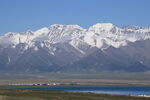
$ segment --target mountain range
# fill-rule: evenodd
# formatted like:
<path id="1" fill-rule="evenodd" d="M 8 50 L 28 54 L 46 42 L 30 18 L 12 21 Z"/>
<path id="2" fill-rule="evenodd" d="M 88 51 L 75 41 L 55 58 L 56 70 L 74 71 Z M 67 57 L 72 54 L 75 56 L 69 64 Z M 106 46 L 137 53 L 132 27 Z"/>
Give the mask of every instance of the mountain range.
<path id="1" fill-rule="evenodd" d="M 77 73 L 95 73 L 107 71 L 140 72 L 150 71 L 150 28 L 146 28 L 134 26 L 118 27 L 110 23 L 98 23 L 86 29 L 85 29 L 77 25 L 65 25 L 55 24 L 48 27 L 45 27 L 36 31 L 29 31 L 17 33 L 18 32 L 9 32 L 0 36 L 0 67 L 1 71 L 5 71 L 8 72 L 12 71 L 19 72 L 19 71 L 24 72 L 42 72 Z"/>

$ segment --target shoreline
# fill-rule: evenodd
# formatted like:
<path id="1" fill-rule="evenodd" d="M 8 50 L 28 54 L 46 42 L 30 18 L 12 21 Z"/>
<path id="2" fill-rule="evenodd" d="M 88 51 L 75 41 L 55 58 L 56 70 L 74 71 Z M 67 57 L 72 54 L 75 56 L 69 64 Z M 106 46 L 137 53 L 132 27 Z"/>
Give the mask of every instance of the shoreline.
<path id="1" fill-rule="evenodd" d="M 79 91 L 73 90 L 69 90 L 61 89 L 63 90 L 59 89 L 61 90 L 57 89 L 59 90 L 55 89 L 57 90 L 54 89 L 54 91 L 60 91 L 75 93 L 90 93 L 97 94 L 112 95 L 126 96 L 139 97 L 146 97 L 150 98 L 150 95 L 142 94 L 142 93 L 138 95 L 134 94 L 124 94 L 120 93 L 120 94 L 114 92 L 114 93 L 108 90 L 107 92 L 97 91 L 99 90 L 93 91 L 95 90 L 91 91 L 93 90 L 88 90 L 82 91 L 82 90 L 80 91 L 80 88 L 85 87 L 95 87 L 95 86 L 88 86 L 74 85 L 64 85 L 52 86 L 34 86 L 24 85 L 16 86 L 12 86 L 8 85 L 10 86 L 6 85 L 8 86 L 4 85 L 6 86 L 0 86 L 0 90 L 33 90 L 33 91 L 35 90 L 46 91 L 44 90 L 49 91 L 53 91 L 52 89 L 48 89 L 48 88 L 46 90 L 46 87 L 51 87 L 53 88 L 57 87 L 55 88 L 59 87 L 57 88 L 61 87 L 59 88 L 64 87 L 64 88 L 67 87 L 65 88 L 71 87 L 78 88 L 79 90 Z M 114 87 L 112 86 L 107 86 L 110 87 Z M 127 87 L 129 86 L 125 86 L 123 87 Z M 137 87 L 139 86 L 135 86 L 133 87 Z M 97 87 L 99 86 L 96 86 L 96 88 Z M 117 86 L 120 87 L 122 86 Z M 141 86 L 144 87 L 146 86 Z M 117 87 L 116 85 L 115 87 Z M 41 88 L 43 87 L 43 89 Z"/>
<path id="2" fill-rule="evenodd" d="M 12 89 L 14 90 L 6 89 L 0 89 L 0 96 L 2 97 L 6 97 L 5 99 L 0 99 L 1 100 L 7 100 L 7 99 L 8 98 L 14 98 L 18 100 L 19 97 L 19 100 L 28 100 L 30 97 L 30 100 L 36 100 L 33 98 L 36 98 L 38 100 L 49 100 L 51 97 L 56 99 L 57 100 L 84 100 L 82 99 L 91 100 L 99 100 L 103 99 L 108 100 L 149 100 L 150 97 L 140 96 L 123 95 L 106 94 L 102 93 L 98 93 L 84 92 L 74 92 L 62 91 L 46 90 L 36 90 L 20 89 Z M 45 98 L 47 99 L 42 99 Z M 8 99 L 9 100 L 10 100 L 12 99 Z M 25 99 L 26 98 L 28 99 Z M 96 98 L 98 99 L 95 99 Z"/>
<path id="3" fill-rule="evenodd" d="M 102 93 L 98 92 L 100 93 L 96 92 L 81 92 L 69 91 L 64 91 L 66 92 L 79 93 L 90 93 L 95 94 L 106 95 L 119 96 L 123 96 L 136 97 L 145 97 L 150 98 L 150 96 L 144 95 L 137 95 L 139 96 L 131 95 L 119 94 L 106 93 Z"/>

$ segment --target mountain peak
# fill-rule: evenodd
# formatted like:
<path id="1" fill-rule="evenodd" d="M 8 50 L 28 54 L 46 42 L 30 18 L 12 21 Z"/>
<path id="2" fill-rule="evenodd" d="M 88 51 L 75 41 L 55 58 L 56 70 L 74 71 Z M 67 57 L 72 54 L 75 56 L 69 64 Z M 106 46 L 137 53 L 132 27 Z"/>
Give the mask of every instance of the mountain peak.
<path id="1" fill-rule="evenodd" d="M 89 28 L 89 30 L 94 31 L 98 33 L 101 31 L 104 31 L 108 32 L 112 30 L 115 26 L 111 23 L 98 23 L 94 25 Z"/>
<path id="2" fill-rule="evenodd" d="M 83 28 L 78 25 L 73 25 L 75 24 L 68 25 L 58 24 L 54 24 L 49 27 L 47 28 L 57 28 L 55 29 L 60 28 L 67 28 L 65 27 L 72 28 Z"/>
<path id="3" fill-rule="evenodd" d="M 10 69 L 26 70 L 31 69 L 29 70 L 45 71 L 55 71 L 64 67 L 65 70 L 73 67 L 78 70 L 80 70 L 80 63 L 81 65 L 81 71 L 87 70 L 93 71 L 93 65 L 94 67 L 94 71 L 100 71 L 106 69 L 111 70 L 115 68 L 115 70 L 124 70 L 132 68 L 133 71 L 140 66 L 139 68 L 145 70 L 150 64 L 147 62 L 150 62 L 148 58 L 150 56 L 146 54 L 148 54 L 150 50 L 149 40 L 145 41 L 146 39 L 150 39 L 150 29 L 141 28 L 143 29 L 132 27 L 124 28 L 120 28 L 110 23 L 98 23 L 88 28 L 90 29 L 85 29 L 77 25 L 66 25 L 56 24 L 46 27 L 40 29 L 36 31 L 30 31 L 22 32 L 18 33 L 12 32 L 7 33 L 0 37 L 0 68 L 5 70 Z M 139 55 L 137 60 L 133 60 L 134 55 Z M 140 40 L 142 42 L 137 42 Z M 63 66 L 68 66 L 66 67 Z M 86 70 L 85 68 L 86 65 Z"/>
<path id="4" fill-rule="evenodd" d="M 111 26 L 115 26 L 111 23 L 97 23 L 94 25 L 92 26 L 108 26 L 106 27 Z"/>
<path id="5" fill-rule="evenodd" d="M 46 41 L 52 44 L 61 43 L 71 43 L 76 43 L 72 46 L 76 47 L 74 45 L 81 46 L 77 44 L 87 44 L 94 47 L 102 48 L 104 42 L 109 45 L 116 47 L 124 46 L 125 45 L 129 42 L 134 42 L 138 40 L 150 38 L 150 34 L 149 36 L 150 30 L 148 29 L 142 29 L 133 27 L 125 28 L 121 28 L 117 27 L 111 23 L 97 23 L 89 28 L 88 30 L 83 28 L 78 25 L 69 25 L 55 24 L 48 27 L 45 27 L 33 32 L 33 31 L 22 32 L 20 33 L 9 32 L 2 36 L 0 36 L 0 44 L 14 44 L 18 45 L 20 42 L 18 41 L 21 41 L 21 43 L 25 43 L 29 45 L 31 45 L 27 43 L 31 43 L 34 44 L 37 42 L 41 42 Z M 7 42 L 4 41 L 7 40 Z M 74 41 L 76 42 L 71 42 Z M 82 41 L 83 43 L 80 42 Z"/>

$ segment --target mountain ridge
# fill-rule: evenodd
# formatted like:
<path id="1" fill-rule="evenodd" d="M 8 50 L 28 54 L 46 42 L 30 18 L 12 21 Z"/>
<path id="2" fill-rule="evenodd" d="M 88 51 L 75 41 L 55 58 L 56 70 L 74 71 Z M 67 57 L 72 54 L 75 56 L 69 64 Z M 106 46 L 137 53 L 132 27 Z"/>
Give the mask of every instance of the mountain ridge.
<path id="1" fill-rule="evenodd" d="M 98 23 L 88 28 L 90 29 L 85 29 L 77 25 L 65 25 L 55 24 L 48 27 L 45 27 L 36 31 L 30 31 L 18 33 L 10 32 L 0 36 L 0 68 L 6 70 L 21 70 L 28 71 L 32 70 L 36 71 L 61 71 L 65 71 L 66 67 L 68 69 L 73 68 L 71 69 L 78 68 L 75 66 L 80 66 L 82 71 L 89 72 L 91 68 L 98 71 L 104 71 L 106 70 L 113 71 L 117 70 L 122 71 L 130 71 L 131 67 L 141 69 L 136 71 L 145 71 L 149 70 L 150 66 L 149 62 L 150 60 L 148 56 L 143 53 L 145 48 L 149 50 L 150 46 L 148 45 L 150 37 L 150 28 L 132 27 L 118 27 L 110 23 Z M 81 59 L 90 59 L 92 65 L 87 65 L 82 62 L 80 65 Z M 116 56 L 121 52 L 120 55 L 124 56 L 128 55 L 130 56 L 125 58 L 131 60 L 121 61 L 119 60 L 120 56 Z M 140 63 L 139 58 L 144 59 L 147 62 Z M 140 49 L 138 51 L 134 48 L 138 48 L 139 45 Z M 142 41 L 143 43 L 142 45 L 137 41 Z M 86 71 L 84 68 L 85 64 L 87 67 Z M 95 56 L 91 59 L 93 53 Z M 132 54 L 140 55 L 139 56 L 131 55 Z M 128 50 L 132 53 L 129 55 Z M 82 60 L 86 63 L 87 60 Z M 105 60 L 109 60 L 106 63 Z M 94 66 L 97 62 L 97 64 L 94 68 Z M 99 54 L 100 56 L 95 57 Z M 109 49 L 112 47 L 113 49 Z M 122 66 L 121 68 L 118 66 Z M 106 58 L 103 60 L 101 59 Z M 131 50 L 134 49 L 134 51 Z M 95 59 L 95 61 L 92 60 Z"/>

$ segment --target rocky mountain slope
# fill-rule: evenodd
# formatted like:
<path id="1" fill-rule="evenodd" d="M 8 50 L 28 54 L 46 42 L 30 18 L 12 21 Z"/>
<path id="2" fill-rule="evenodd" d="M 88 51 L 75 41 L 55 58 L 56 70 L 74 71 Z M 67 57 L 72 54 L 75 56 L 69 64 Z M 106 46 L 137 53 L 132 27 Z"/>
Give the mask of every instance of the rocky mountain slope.
<path id="1" fill-rule="evenodd" d="M 0 67 L 2 71 L 14 71 L 35 72 L 41 71 L 56 72 L 90 72 L 113 71 L 146 71 L 150 69 L 150 53 L 149 55 L 150 47 L 150 28 L 146 28 L 130 26 L 126 27 L 118 27 L 110 23 L 99 23 L 92 26 L 88 29 L 85 29 L 77 25 L 52 25 L 48 27 L 43 28 L 36 31 L 30 31 L 19 33 L 9 32 L 5 34 L 0 36 Z"/>

